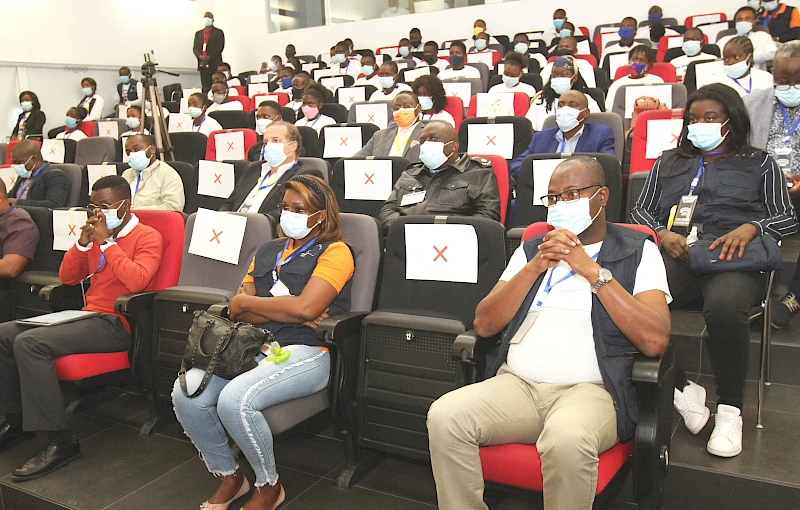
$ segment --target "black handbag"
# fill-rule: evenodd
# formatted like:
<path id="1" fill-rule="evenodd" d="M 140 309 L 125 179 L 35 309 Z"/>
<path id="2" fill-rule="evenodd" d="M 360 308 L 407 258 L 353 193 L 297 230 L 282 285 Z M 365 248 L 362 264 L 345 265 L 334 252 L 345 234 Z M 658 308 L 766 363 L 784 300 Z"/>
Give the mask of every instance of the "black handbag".
<path id="1" fill-rule="evenodd" d="M 719 236 L 711 233 L 702 233 L 696 242 L 689 246 L 689 266 L 692 273 L 698 277 L 710 274 L 729 271 L 766 271 L 779 270 L 783 268 L 780 249 L 776 241 L 768 234 L 757 236 L 746 246 L 743 257 L 738 257 L 738 249 L 734 254 L 732 260 L 720 260 L 722 245 L 717 246 L 713 251 L 708 249 Z"/>
<path id="2" fill-rule="evenodd" d="M 274 339 L 272 333 L 245 323 L 235 322 L 199 310 L 195 312 L 179 374 L 180 385 L 185 397 L 192 398 L 199 396 L 207 386 L 213 375 L 229 380 L 256 367 L 255 357 L 264 343 L 271 343 Z M 200 368 L 206 371 L 197 391 L 190 395 L 187 388 L 185 373 L 192 368 Z"/>

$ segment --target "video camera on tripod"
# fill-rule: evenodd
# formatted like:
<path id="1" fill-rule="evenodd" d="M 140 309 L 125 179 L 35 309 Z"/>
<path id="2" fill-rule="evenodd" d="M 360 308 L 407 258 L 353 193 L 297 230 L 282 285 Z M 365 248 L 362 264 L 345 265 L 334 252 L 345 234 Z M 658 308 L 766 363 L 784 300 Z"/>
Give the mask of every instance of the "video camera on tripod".
<path id="1" fill-rule="evenodd" d="M 155 139 L 157 153 L 163 162 L 167 156 L 170 161 L 174 161 L 174 152 L 169 135 L 167 123 L 163 113 L 163 106 L 158 91 L 155 73 L 159 72 L 177 77 L 179 74 L 156 69 L 158 65 L 155 50 L 142 51 L 144 63 L 141 67 L 142 75 L 141 81 L 144 93 L 142 108 L 143 125 L 146 125 L 147 115 L 153 118 L 152 133 Z M 148 102 L 150 113 L 146 112 Z"/>

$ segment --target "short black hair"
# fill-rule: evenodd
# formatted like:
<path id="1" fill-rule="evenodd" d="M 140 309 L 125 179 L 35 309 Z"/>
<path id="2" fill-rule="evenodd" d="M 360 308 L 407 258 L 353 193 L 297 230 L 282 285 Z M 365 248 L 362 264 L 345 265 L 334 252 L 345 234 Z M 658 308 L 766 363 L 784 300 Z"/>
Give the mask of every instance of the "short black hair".
<path id="1" fill-rule="evenodd" d="M 450 44 L 450 48 L 454 47 L 458 47 L 461 48 L 466 54 L 467 50 L 466 45 L 461 41 L 454 41 Z"/>
<path id="2" fill-rule="evenodd" d="M 413 27 L 409 32 L 409 36 L 412 33 L 420 33 L 421 35 L 421 32 L 419 28 Z"/>
<path id="3" fill-rule="evenodd" d="M 554 16 L 560 14 L 562 14 L 566 16 L 566 12 L 565 9 L 561 8 L 559 8 L 555 10 L 553 14 Z"/>
<path id="4" fill-rule="evenodd" d="M 126 66 L 122 66 L 119 70 L 119 72 L 121 72 L 125 71 L 129 74 L 131 74 L 131 72 L 130 68 Z"/>
<path id="5" fill-rule="evenodd" d="M 218 64 L 217 68 L 222 67 L 220 66 L 227 68 L 228 71 L 231 71 L 231 66 L 227 62 L 223 62 L 219 64 Z"/>
<path id="6" fill-rule="evenodd" d="M 0 179 L 0 195 L 3 195 L 6 199 L 7 197 L 7 188 L 4 180 L 2 179 Z"/>
<path id="7" fill-rule="evenodd" d="M 276 101 L 270 100 L 266 100 L 259 103 L 257 108 L 266 107 L 271 108 L 277 111 L 282 115 L 282 107 Z"/>
<path id="8" fill-rule="evenodd" d="M 390 67 L 393 71 L 393 74 L 397 75 L 399 73 L 399 69 L 396 62 L 392 61 L 388 61 L 390 62 L 382 62 L 381 67 L 385 65 Z"/>
<path id="9" fill-rule="evenodd" d="M 508 53 L 504 57 L 504 66 L 510 66 L 508 65 L 519 67 L 524 72 L 526 67 L 523 61 L 523 56 L 519 53 L 513 51 Z"/>
<path id="10" fill-rule="evenodd" d="M 694 157 L 700 154 L 700 150 L 695 147 L 688 138 L 688 128 L 690 120 L 690 109 L 694 102 L 708 100 L 713 100 L 721 105 L 728 118 L 728 135 L 729 147 L 731 151 L 740 154 L 752 152 L 753 149 L 749 142 L 751 127 L 749 114 L 739 93 L 729 86 L 720 83 L 716 83 L 701 87 L 689 96 L 684 112 L 684 122 L 678 149 L 678 153 L 686 157 Z"/>
<path id="11" fill-rule="evenodd" d="M 97 85 L 97 83 L 93 78 L 89 77 L 85 77 L 81 80 L 81 84 L 85 83 L 83 82 L 88 82 L 92 87 L 96 89 Z"/>
<path id="12" fill-rule="evenodd" d="M 754 17 L 757 17 L 758 13 L 757 14 L 756 10 L 749 6 L 745 6 L 741 7 L 735 12 L 734 19 L 739 13 L 744 11 L 748 11 L 752 13 Z"/>
<path id="13" fill-rule="evenodd" d="M 137 105 L 130 105 L 132 106 L 128 106 L 128 109 L 133 109 L 137 111 L 141 114 L 142 110 L 141 106 Z"/>
<path id="14" fill-rule="evenodd" d="M 73 111 L 77 117 L 78 120 L 80 121 L 84 120 L 87 116 L 88 112 L 85 108 L 81 107 L 72 107 L 68 109 L 67 113 L 68 115 L 70 111 Z"/>
<path id="15" fill-rule="evenodd" d="M 148 145 L 146 146 L 151 146 L 151 144 L 154 148 L 156 147 L 155 142 L 155 138 L 153 135 L 142 133 L 134 135 L 131 137 L 141 137 L 143 141 Z"/>
<path id="16" fill-rule="evenodd" d="M 344 41 L 340 41 L 336 43 L 336 45 L 332 48 L 337 49 L 342 49 L 345 51 L 349 50 L 349 45 Z"/>
<path id="17" fill-rule="evenodd" d="M 98 191 L 104 189 L 111 189 L 116 198 L 122 199 L 131 200 L 131 189 L 130 184 L 127 180 L 120 176 L 112 175 L 102 177 L 96 181 L 92 187 L 92 191 Z"/>
<path id="18" fill-rule="evenodd" d="M 643 44 L 639 44 L 641 45 L 634 46 L 630 51 L 628 55 L 630 59 L 635 55 L 640 53 L 644 53 L 649 63 L 651 64 L 655 62 L 655 52 L 649 47 Z"/>
<path id="19" fill-rule="evenodd" d="M 633 21 L 634 24 L 638 26 L 638 21 L 634 18 L 630 16 L 627 16 L 622 19 L 622 22 L 629 21 Z"/>
<path id="20" fill-rule="evenodd" d="M 208 106 L 210 103 L 210 101 L 207 96 L 201 93 L 197 92 L 196 92 L 192 94 L 188 97 L 190 98 L 194 97 L 199 99 L 204 106 Z"/>
<path id="21" fill-rule="evenodd" d="M 437 43 L 434 41 L 431 40 L 424 43 L 423 48 L 432 47 L 436 48 L 438 52 L 439 47 Z"/>

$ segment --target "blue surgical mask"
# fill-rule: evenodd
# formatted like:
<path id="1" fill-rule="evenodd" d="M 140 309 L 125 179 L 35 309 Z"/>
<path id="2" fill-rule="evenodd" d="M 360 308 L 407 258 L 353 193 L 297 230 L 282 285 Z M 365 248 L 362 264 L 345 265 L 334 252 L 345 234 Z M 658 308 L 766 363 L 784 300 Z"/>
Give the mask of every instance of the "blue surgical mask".
<path id="1" fill-rule="evenodd" d="M 86 97 L 90 96 L 94 93 L 93 89 L 89 87 L 84 87 L 86 88 L 82 88 L 82 92 Z"/>
<path id="2" fill-rule="evenodd" d="M 20 105 L 23 111 L 27 112 L 31 111 L 33 107 L 33 103 L 30 101 L 21 101 Z"/>
<path id="3" fill-rule="evenodd" d="M 632 28 L 628 27 L 620 27 L 619 31 L 618 32 L 619 35 L 622 40 L 629 40 L 634 38 L 636 34 L 636 30 Z"/>
<path id="4" fill-rule="evenodd" d="M 629 66 L 634 72 L 634 76 L 638 76 L 643 74 L 646 70 L 647 68 L 647 64 L 639 63 L 637 63 L 633 62 L 635 63 L 630 63 Z"/>
<path id="5" fill-rule="evenodd" d="M 747 0 L 747 5 L 758 12 L 761 8 L 761 4 L 760 0 Z"/>
<path id="6" fill-rule="evenodd" d="M 292 87 L 291 86 L 292 82 L 292 78 L 290 77 L 286 77 L 288 78 L 283 78 L 280 80 L 280 84 L 282 89 L 287 90 Z"/>
<path id="7" fill-rule="evenodd" d="M 724 65 L 723 70 L 727 76 L 733 79 L 737 79 L 742 77 L 749 71 L 750 65 L 746 59 L 731 65 Z"/>
<path id="8" fill-rule="evenodd" d="M 753 23 L 748 21 L 741 21 L 735 23 L 735 27 L 737 35 L 743 36 L 751 32 L 753 27 Z"/>
<path id="9" fill-rule="evenodd" d="M 514 51 L 521 54 L 525 55 L 528 53 L 529 45 L 524 43 L 525 42 L 519 42 L 514 45 Z"/>
<path id="10" fill-rule="evenodd" d="M 559 33 L 559 37 L 563 39 L 564 38 L 572 36 L 572 31 L 568 29 L 564 28 L 565 29 L 561 29 Z"/>
<path id="11" fill-rule="evenodd" d="M 682 49 L 685 55 L 690 56 L 688 57 L 693 57 L 699 54 L 701 50 L 702 46 L 700 41 L 684 41 L 682 44 Z"/>
<path id="12" fill-rule="evenodd" d="M 465 61 L 464 56 L 458 55 L 450 55 L 449 60 L 450 63 L 453 68 L 459 68 L 463 66 Z"/>
<path id="13" fill-rule="evenodd" d="M 130 76 L 124 75 L 123 76 L 119 76 L 119 81 L 123 84 L 129 84 L 131 79 Z"/>
<path id="14" fill-rule="evenodd" d="M 581 121 L 578 118 L 582 111 L 568 106 L 564 106 L 557 109 L 556 116 L 556 122 L 559 128 L 563 132 L 567 132 L 573 129 L 579 125 Z"/>
<path id="15" fill-rule="evenodd" d="M 256 118 L 256 131 L 258 135 L 263 135 L 266 129 L 273 121 L 272 119 L 260 118 Z"/>
<path id="16" fill-rule="evenodd" d="M 126 120 L 126 125 L 131 129 L 135 129 L 139 128 L 140 124 L 140 119 L 136 117 L 128 117 Z"/>
<path id="17" fill-rule="evenodd" d="M 662 14 L 658 13 L 652 13 L 648 15 L 648 20 L 652 26 L 653 23 L 654 24 L 660 23 L 662 19 Z"/>
<path id="18" fill-rule="evenodd" d="M 475 42 L 475 46 L 477 50 L 482 51 L 486 49 L 487 45 L 487 41 L 483 39 L 477 39 Z"/>
<path id="19" fill-rule="evenodd" d="M 288 156 L 288 155 L 284 153 L 284 146 L 287 145 L 277 142 L 269 142 L 264 145 L 263 157 L 265 161 L 272 167 L 277 167 L 284 163 Z"/>
<path id="20" fill-rule="evenodd" d="M 799 106 L 800 106 L 800 89 L 796 88 L 795 86 L 791 86 L 788 90 L 775 90 L 775 96 L 779 101 L 782 104 L 787 107 L 793 108 Z"/>
<path id="21" fill-rule="evenodd" d="M 771 12 L 777 9 L 779 5 L 779 1 L 770 1 L 766 2 L 762 2 L 762 6 L 766 11 Z"/>
<path id="22" fill-rule="evenodd" d="M 76 128 L 78 123 L 77 119 L 69 116 L 65 118 L 65 124 L 67 128 L 72 129 Z"/>
<path id="23" fill-rule="evenodd" d="M 141 172 L 145 170 L 150 164 L 151 158 L 146 155 L 147 149 L 130 153 L 128 157 L 128 163 L 133 170 L 137 172 Z"/>
<path id="24" fill-rule="evenodd" d="M 187 110 L 187 114 L 193 119 L 195 119 L 201 116 L 203 111 L 202 108 L 194 107 L 188 107 Z"/>
<path id="25" fill-rule="evenodd" d="M 399 53 L 402 57 L 406 57 L 409 55 L 410 51 L 409 47 L 405 46 L 401 46 L 399 49 Z"/>
<path id="26" fill-rule="evenodd" d="M 280 216 L 280 226 L 282 234 L 294 239 L 302 239 L 309 235 L 313 228 L 320 223 L 319 222 L 315 225 L 311 227 L 307 226 L 309 217 L 321 212 L 319 211 L 311 215 L 304 214 L 283 210 Z"/>
<path id="27" fill-rule="evenodd" d="M 572 83 L 571 78 L 561 77 L 551 78 L 550 83 L 551 87 L 555 93 L 559 96 L 565 92 L 571 89 Z"/>
<path id="28" fill-rule="evenodd" d="M 391 88 L 394 84 L 394 77 L 388 76 L 381 76 L 383 77 L 379 77 L 378 82 L 381 89 L 387 89 Z"/>
<path id="29" fill-rule="evenodd" d="M 688 133 L 687 137 L 694 146 L 699 149 L 705 151 L 709 151 L 714 149 L 720 145 L 724 140 L 727 135 L 721 135 L 721 129 L 728 121 L 724 123 L 697 123 L 688 125 Z"/>
<path id="30" fill-rule="evenodd" d="M 418 98 L 422 111 L 427 111 L 432 110 L 433 106 L 433 101 L 432 97 L 428 96 L 419 96 Z"/>
<path id="31" fill-rule="evenodd" d="M 567 202 L 560 200 L 552 207 L 547 207 L 547 223 L 556 228 L 567 230 L 576 235 L 580 235 L 590 226 L 603 209 L 600 209 L 595 217 L 592 217 L 590 211 L 590 200 L 600 192 L 599 188 L 592 197 L 585 197 L 575 200 Z"/>
<path id="32" fill-rule="evenodd" d="M 117 208 L 113 209 L 102 210 L 103 215 L 105 216 L 105 220 L 106 226 L 109 230 L 113 230 L 117 228 L 122 224 L 124 216 L 121 218 L 118 217 L 118 212 L 121 207 L 125 204 L 124 200 Z"/>
<path id="33" fill-rule="evenodd" d="M 368 65 L 363 65 L 361 68 L 361 73 L 365 75 L 365 76 L 369 76 L 373 74 L 375 70 L 374 66 Z"/>
<path id="34" fill-rule="evenodd" d="M 345 62 L 347 57 L 343 54 L 334 54 L 331 58 L 331 62 L 334 64 L 341 64 Z"/>
<path id="35" fill-rule="evenodd" d="M 565 21 L 564 19 L 554 19 L 553 21 L 553 25 L 556 30 L 561 30 L 562 27 Z"/>
<path id="36" fill-rule="evenodd" d="M 505 75 L 503 75 L 502 79 L 506 87 L 510 88 L 515 86 L 519 84 L 521 78 L 517 77 L 513 77 Z"/>
<path id="37" fill-rule="evenodd" d="M 453 141 L 447 143 L 430 141 L 427 141 L 421 144 L 419 157 L 421 162 L 430 170 L 433 172 L 441 167 L 447 160 L 450 156 L 444 154 L 444 147 Z"/>
<path id="38" fill-rule="evenodd" d="M 32 157 L 31 155 L 25 163 L 21 164 L 14 164 L 13 166 L 15 171 L 19 177 L 24 178 L 31 178 L 31 171 L 27 170 L 26 166 Z"/>

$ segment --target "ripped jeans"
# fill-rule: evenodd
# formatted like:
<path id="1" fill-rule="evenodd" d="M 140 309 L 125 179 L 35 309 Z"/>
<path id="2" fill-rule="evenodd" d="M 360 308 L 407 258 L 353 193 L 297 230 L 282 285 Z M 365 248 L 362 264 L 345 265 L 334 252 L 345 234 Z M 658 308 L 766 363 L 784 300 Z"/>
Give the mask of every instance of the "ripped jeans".
<path id="1" fill-rule="evenodd" d="M 229 448 L 226 431 L 240 448 L 256 474 L 255 486 L 276 485 L 278 478 L 273 451 L 273 440 L 270 428 L 261 411 L 277 404 L 315 393 L 327 387 L 330 371 L 330 355 L 325 351 L 308 345 L 291 345 L 286 347 L 291 353 L 290 358 L 282 363 L 261 363 L 255 368 L 230 381 L 214 376 L 202 394 L 191 400 L 183 394 L 178 380 L 175 381 L 172 396 L 175 412 L 186 433 L 198 449 L 209 471 L 216 476 L 230 475 L 236 472 L 238 465 Z M 187 389 L 191 394 L 200 385 L 204 371 L 195 368 L 186 373 Z"/>

